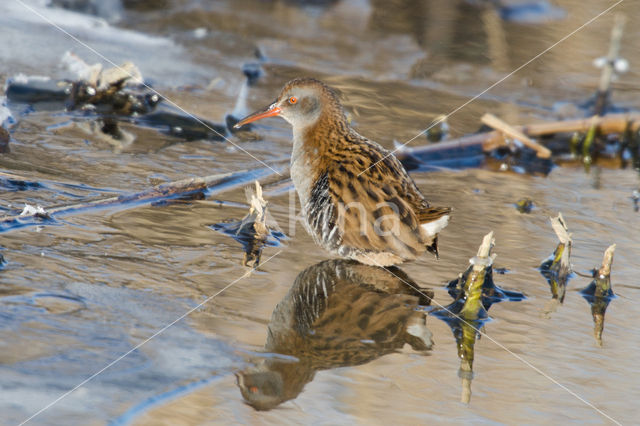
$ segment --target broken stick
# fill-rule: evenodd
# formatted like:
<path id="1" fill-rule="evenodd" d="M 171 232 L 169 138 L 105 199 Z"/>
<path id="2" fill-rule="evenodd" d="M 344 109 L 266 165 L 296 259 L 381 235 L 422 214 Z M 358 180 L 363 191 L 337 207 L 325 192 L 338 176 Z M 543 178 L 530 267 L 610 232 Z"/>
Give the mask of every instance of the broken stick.
<path id="1" fill-rule="evenodd" d="M 512 127 L 530 137 L 553 135 L 559 133 L 587 132 L 594 124 L 601 134 L 624 133 L 626 129 L 633 132 L 640 130 L 640 113 L 622 113 L 618 114 L 609 114 L 604 116 L 560 121 L 539 123 Z M 401 160 L 412 155 L 427 155 L 449 151 L 453 152 L 473 147 L 480 147 L 486 152 L 505 145 L 501 131 L 494 130 L 487 132 L 473 134 L 428 145 L 400 150 L 394 154 Z"/>
<path id="2" fill-rule="evenodd" d="M 55 207 L 45 209 L 46 216 L 52 220 L 56 216 L 88 210 L 101 209 L 118 206 L 148 204 L 164 200 L 168 200 L 186 196 L 206 190 L 209 195 L 226 191 L 239 186 L 243 186 L 257 179 L 268 177 L 273 174 L 273 169 L 259 169 L 251 171 L 242 171 L 234 173 L 226 173 L 201 177 L 190 178 L 158 185 L 140 192 L 75 204 Z M 38 216 L 30 215 L 26 216 L 14 215 L 0 218 L 0 233 L 26 226 L 41 224 L 42 215 Z"/>
<path id="3" fill-rule="evenodd" d="M 485 113 L 481 119 L 482 123 L 494 129 L 499 131 L 505 135 L 522 142 L 526 146 L 536 151 L 539 158 L 551 158 L 551 151 L 537 142 L 530 138 L 522 132 L 490 113 Z"/>

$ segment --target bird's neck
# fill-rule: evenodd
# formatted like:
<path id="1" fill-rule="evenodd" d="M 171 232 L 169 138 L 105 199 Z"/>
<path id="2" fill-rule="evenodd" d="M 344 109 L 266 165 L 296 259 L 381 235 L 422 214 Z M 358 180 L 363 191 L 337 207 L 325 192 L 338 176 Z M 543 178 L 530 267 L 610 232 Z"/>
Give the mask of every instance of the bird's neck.
<path id="1" fill-rule="evenodd" d="M 341 109 L 331 109 L 323 111 L 315 122 L 309 125 L 297 128 L 293 128 L 294 153 L 311 155 L 315 157 L 321 157 L 329 151 L 337 148 L 346 143 L 346 137 L 351 131 L 350 127 Z"/>
<path id="2" fill-rule="evenodd" d="M 303 206 L 306 206 L 310 196 L 312 188 L 331 162 L 333 157 L 330 153 L 346 143 L 345 136 L 351 130 L 343 114 L 338 115 L 338 121 L 335 114 L 321 114 L 317 121 L 305 127 L 293 127 L 293 146 L 291 160 L 291 176 Z"/>

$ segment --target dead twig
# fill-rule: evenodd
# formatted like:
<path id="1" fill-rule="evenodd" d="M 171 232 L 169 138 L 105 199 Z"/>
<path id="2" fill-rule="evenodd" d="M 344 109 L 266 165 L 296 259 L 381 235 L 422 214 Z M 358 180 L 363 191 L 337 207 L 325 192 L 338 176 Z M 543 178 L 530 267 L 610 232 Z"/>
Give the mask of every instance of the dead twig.
<path id="1" fill-rule="evenodd" d="M 603 261 L 601 267 L 598 272 L 599 275 L 609 277 L 611 272 L 611 264 L 612 266 L 614 251 L 615 253 L 616 243 L 607 248 L 605 252 L 603 257 Z"/>
<path id="2" fill-rule="evenodd" d="M 628 126 L 629 130 L 634 132 L 640 130 L 640 113 L 618 113 L 580 119 L 566 120 L 554 122 L 539 123 L 521 126 L 513 126 L 514 129 L 529 137 L 548 136 L 560 133 L 572 133 L 576 132 L 583 133 L 587 132 L 595 125 L 600 134 L 623 133 Z M 501 131 L 492 131 L 474 134 L 433 144 L 412 148 L 406 148 L 396 152 L 396 156 L 401 160 L 413 154 L 434 154 L 438 152 L 452 150 L 459 150 L 476 146 L 481 147 L 484 152 L 489 151 L 506 145 Z"/>
<path id="3" fill-rule="evenodd" d="M 517 129 L 503 121 L 491 113 L 485 113 L 481 119 L 482 123 L 494 129 L 499 131 L 505 135 L 522 142 L 526 146 L 536 151 L 539 158 L 551 158 L 551 151 L 547 148 L 541 145 Z"/>
<path id="4" fill-rule="evenodd" d="M 251 171 L 242 171 L 234 173 L 226 173 L 201 177 L 190 178 L 158 185 L 140 192 L 75 204 L 45 208 L 47 218 L 53 219 L 57 216 L 75 213 L 82 211 L 101 209 L 118 206 L 149 204 L 155 202 L 183 197 L 206 191 L 208 195 L 215 194 L 245 185 L 257 179 L 268 177 L 274 173 L 269 169 L 259 169 Z M 14 215 L 0 219 L 0 232 L 4 232 L 25 226 L 41 224 L 39 217 L 34 215 Z"/>

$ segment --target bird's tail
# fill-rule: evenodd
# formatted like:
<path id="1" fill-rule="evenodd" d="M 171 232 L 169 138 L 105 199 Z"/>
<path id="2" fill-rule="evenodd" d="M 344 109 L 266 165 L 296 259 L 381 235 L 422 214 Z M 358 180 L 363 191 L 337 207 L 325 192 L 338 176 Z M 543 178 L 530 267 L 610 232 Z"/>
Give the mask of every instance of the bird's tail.
<path id="1" fill-rule="evenodd" d="M 439 257 L 438 250 L 438 233 L 447 226 L 450 217 L 451 209 L 450 207 L 430 207 L 422 210 L 419 214 L 419 219 L 421 222 L 421 226 L 432 239 L 430 244 L 427 245 L 427 250 L 432 253 L 438 258 Z"/>
<path id="2" fill-rule="evenodd" d="M 418 217 L 422 227 L 430 236 L 436 236 L 448 223 L 451 211 L 451 207 L 428 207 L 419 212 Z"/>

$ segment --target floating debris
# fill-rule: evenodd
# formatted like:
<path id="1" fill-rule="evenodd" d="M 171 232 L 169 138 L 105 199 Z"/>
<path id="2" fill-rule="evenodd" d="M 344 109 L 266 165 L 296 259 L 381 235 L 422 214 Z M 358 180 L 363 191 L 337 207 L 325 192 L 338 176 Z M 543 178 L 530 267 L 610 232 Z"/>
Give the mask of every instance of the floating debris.
<path id="1" fill-rule="evenodd" d="M 226 173 L 208 176 L 190 178 L 161 184 L 136 193 L 123 194 L 118 196 L 61 206 L 46 208 L 47 218 L 52 220 L 59 216 L 92 210 L 118 206 L 122 208 L 155 203 L 165 200 L 182 198 L 203 192 L 208 196 L 235 188 L 261 178 L 274 174 L 274 169 L 257 169 L 249 171 L 240 171 L 233 173 Z M 15 215 L 0 217 L 0 233 L 17 229 L 23 227 L 43 224 L 38 214 L 21 216 L 17 211 Z M 0 185 L 2 182 L 2 178 L 4 173 L 0 173 Z"/>
<path id="2" fill-rule="evenodd" d="M 103 124 L 97 129 L 117 140 L 123 137 L 119 127 L 119 122 L 129 122 L 154 128 L 161 132 L 189 141 L 202 139 L 223 141 L 228 133 L 226 126 L 208 121 L 188 113 L 169 101 L 165 101 L 157 92 L 144 83 L 142 76 L 136 66 L 130 62 L 104 70 L 101 64 L 88 65 L 75 55 L 68 54 L 62 59 L 69 69 L 79 77 L 74 81 L 56 81 L 46 78 L 33 78 L 18 76 L 8 80 L 6 91 L 8 101 L 12 104 L 25 104 L 34 109 L 78 111 L 77 119 L 84 117 L 101 120 Z"/>
<path id="3" fill-rule="evenodd" d="M 105 69 L 100 63 L 89 65 L 78 56 L 73 53 L 68 51 L 63 56 L 61 61 L 64 66 L 76 75 L 78 79 L 83 81 L 92 86 L 98 90 L 107 90 L 115 84 L 124 81 L 124 84 L 135 86 L 139 86 L 144 84 L 144 80 L 140 71 L 132 62 L 127 61 L 120 65 Z"/>
<path id="4" fill-rule="evenodd" d="M 430 304 L 433 292 L 421 288 L 398 267 L 384 268 L 362 264 L 354 260 L 332 259 L 308 267 L 297 276 L 289 292 L 276 306 L 269 322 L 263 356 L 236 374 L 238 387 L 245 401 L 257 410 L 270 410 L 285 402 L 296 398 L 302 391 L 305 385 L 313 380 L 317 371 L 365 364 L 388 354 L 397 353 L 407 345 L 420 354 L 428 354 L 432 345 L 432 333 L 427 327 L 427 319 L 423 307 Z"/>
<path id="5" fill-rule="evenodd" d="M 447 138 L 449 134 L 449 126 L 447 122 L 447 115 L 440 115 L 434 119 L 433 123 L 429 126 L 425 132 L 426 137 L 428 141 L 432 143 L 436 143 L 441 141 Z"/>
<path id="6" fill-rule="evenodd" d="M 45 219 L 51 219 L 50 215 L 42 206 L 38 205 L 34 207 L 34 206 L 25 203 L 25 207 L 19 215 L 21 217 L 35 217 Z"/>
<path id="7" fill-rule="evenodd" d="M 626 113 L 612 113 L 602 116 L 532 124 L 521 126 L 511 126 L 489 113 L 482 119 L 496 130 L 487 130 L 486 126 L 477 133 L 417 147 L 403 147 L 395 150 L 396 156 L 408 170 L 430 171 L 445 168 L 472 168 L 484 166 L 494 170 L 509 170 L 519 173 L 538 174 L 547 175 L 556 164 L 573 163 L 579 160 L 588 168 L 591 164 L 601 164 L 608 167 L 625 167 L 629 158 L 633 159 L 634 167 L 640 168 L 640 115 L 636 111 Z M 537 137 L 537 142 L 531 138 Z"/>
<path id="8" fill-rule="evenodd" d="M 533 202 L 530 198 L 526 197 L 519 199 L 515 204 L 516 208 L 520 213 L 527 214 L 531 213 L 534 207 L 534 203 Z"/>
<path id="9" fill-rule="evenodd" d="M 214 224 L 210 227 L 215 230 L 231 236 L 243 245 L 244 250 L 243 265 L 255 268 L 259 266 L 262 249 L 266 246 L 278 246 L 282 240 L 287 237 L 281 232 L 272 230 L 267 226 L 267 204 L 262 195 L 262 188 L 257 180 L 255 182 L 255 192 L 247 187 L 247 197 L 250 203 L 249 213 L 240 221 L 234 221 Z"/>
<path id="10" fill-rule="evenodd" d="M 594 279 L 587 287 L 581 290 L 581 294 L 590 305 L 594 323 L 594 336 L 598 345 L 602 348 L 602 336 L 604 325 L 605 313 L 609 303 L 615 296 L 612 290 L 610 276 L 614 253 L 616 246 L 615 244 L 607 248 L 604 255 L 601 267 L 598 270 L 594 269 Z"/>
<path id="11" fill-rule="evenodd" d="M 492 278 L 493 274 L 493 262 L 496 256 L 490 253 L 494 244 L 493 231 L 484 236 L 476 257 L 470 259 L 471 264 L 466 271 L 448 285 L 449 294 L 456 300 L 444 308 L 432 310 L 431 314 L 445 321 L 450 327 L 454 336 L 458 350 L 458 356 L 461 362 L 458 374 L 462 381 L 461 401 L 469 404 L 471 396 L 471 384 L 473 377 L 474 346 L 476 341 L 480 336 L 480 330 L 489 318 L 488 311 L 493 303 L 504 300 L 519 301 L 525 299 L 524 293 L 503 290 L 495 285 Z"/>
<path id="12" fill-rule="evenodd" d="M 226 126 L 221 124 L 214 123 L 191 114 L 187 113 L 172 106 L 160 104 L 155 110 L 147 114 L 135 117 L 127 120 L 139 125 L 145 125 L 157 129 L 161 132 L 187 141 L 205 140 L 222 141 L 225 139 L 226 131 Z"/>
<path id="13" fill-rule="evenodd" d="M 556 311 L 558 305 L 563 303 L 566 291 L 566 286 L 570 277 L 572 276 L 571 270 L 570 259 L 572 245 L 571 234 L 568 233 L 568 229 L 565 220 L 560 212 L 556 218 L 550 218 L 552 227 L 560 241 L 552 255 L 540 265 L 539 271 L 545 278 L 549 284 L 552 296 L 551 301 L 547 304 L 542 313 L 546 318 L 550 318 L 551 313 Z"/>
<path id="14" fill-rule="evenodd" d="M 481 119 L 482 123 L 502 133 L 504 138 L 512 138 L 510 140 L 514 143 L 520 143 L 535 151 L 537 156 L 540 158 L 546 159 L 550 158 L 552 153 L 549 149 L 535 141 L 518 129 L 508 124 L 494 115 L 486 112 Z M 507 139 L 506 142 L 509 146 L 509 140 Z"/>

